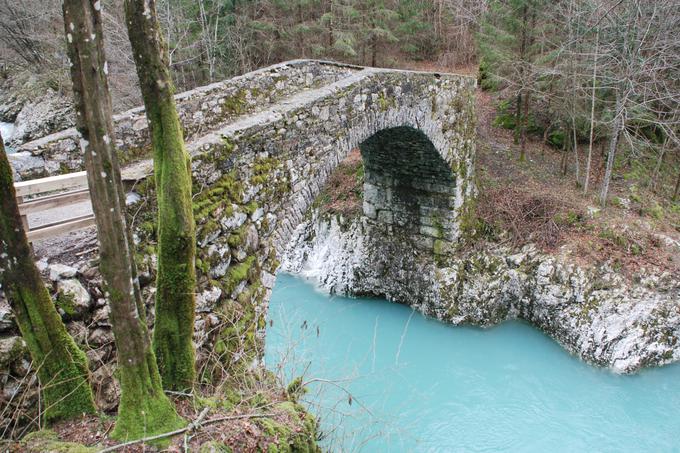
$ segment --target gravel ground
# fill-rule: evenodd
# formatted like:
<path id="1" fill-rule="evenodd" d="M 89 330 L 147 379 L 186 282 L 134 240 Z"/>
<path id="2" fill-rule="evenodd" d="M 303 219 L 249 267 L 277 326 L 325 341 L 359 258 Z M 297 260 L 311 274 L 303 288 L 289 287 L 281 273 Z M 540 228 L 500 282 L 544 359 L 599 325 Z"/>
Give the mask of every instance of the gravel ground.
<path id="1" fill-rule="evenodd" d="M 54 260 L 65 263 L 77 260 L 79 253 L 87 251 L 97 247 L 96 232 L 96 227 L 90 227 L 80 230 L 74 231 L 47 239 L 33 242 L 34 252 L 37 258 L 46 258 L 50 261 Z M 91 204 L 89 200 L 60 208 L 55 208 L 28 215 L 29 226 L 33 228 L 42 225 L 92 213 Z"/>

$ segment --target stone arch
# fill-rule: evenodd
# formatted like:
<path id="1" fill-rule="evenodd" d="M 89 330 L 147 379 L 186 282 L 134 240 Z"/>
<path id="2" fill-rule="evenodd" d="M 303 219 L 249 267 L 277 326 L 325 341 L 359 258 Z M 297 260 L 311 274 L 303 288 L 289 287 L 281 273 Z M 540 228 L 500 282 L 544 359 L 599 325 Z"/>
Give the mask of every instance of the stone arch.
<path id="1" fill-rule="evenodd" d="M 363 213 L 377 224 L 386 225 L 408 235 L 419 248 L 432 250 L 437 239 L 455 243 L 460 233 L 457 227 L 460 208 L 469 194 L 457 178 L 453 169 L 468 165 L 460 153 L 460 144 L 451 143 L 445 131 L 453 119 L 441 114 L 433 114 L 430 101 L 422 100 L 417 103 L 407 102 L 378 109 L 366 110 L 347 125 L 344 131 L 331 140 L 334 150 L 325 156 L 326 163 L 320 173 L 307 176 L 310 183 L 302 190 L 293 192 L 291 199 L 292 203 L 285 208 L 287 221 L 275 234 L 274 244 L 278 254 L 283 251 L 291 239 L 294 228 L 301 223 L 312 202 L 320 193 L 328 177 L 348 154 L 357 147 L 362 149 L 362 157 L 365 164 L 367 156 L 374 155 L 373 161 L 379 166 L 378 154 L 383 154 L 383 161 L 389 161 L 389 156 L 402 156 L 402 166 L 411 165 L 411 178 L 408 171 L 400 171 L 397 165 L 391 165 L 390 172 L 394 177 L 391 184 L 385 179 L 380 180 L 379 172 L 374 170 L 367 172 L 368 184 L 365 191 L 370 197 Z M 391 220 L 385 201 L 393 195 L 397 204 L 396 221 Z M 407 199 L 409 190 L 416 194 L 416 198 Z M 399 146 L 399 140 L 408 142 L 410 146 Z M 371 205 L 377 208 L 374 216 Z M 379 219 L 377 210 L 383 211 Z"/>
<path id="2" fill-rule="evenodd" d="M 456 176 L 425 133 L 410 126 L 400 126 L 380 130 L 359 144 L 364 164 L 365 174 L 363 211 L 365 216 L 377 222 L 400 230 L 413 239 L 416 245 L 422 248 L 432 248 L 436 239 L 454 241 L 457 236 L 453 221 L 455 216 L 456 196 Z"/>

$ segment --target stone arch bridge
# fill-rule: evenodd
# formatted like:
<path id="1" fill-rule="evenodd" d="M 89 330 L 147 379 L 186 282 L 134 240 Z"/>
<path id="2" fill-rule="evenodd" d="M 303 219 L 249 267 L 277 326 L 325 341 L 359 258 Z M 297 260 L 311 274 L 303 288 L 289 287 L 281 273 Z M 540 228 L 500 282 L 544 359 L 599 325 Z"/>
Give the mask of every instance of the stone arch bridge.
<path id="1" fill-rule="evenodd" d="M 364 214 L 369 221 L 384 226 L 386 232 L 402 232 L 420 250 L 439 251 L 460 241 L 460 225 L 465 205 L 474 194 L 472 179 L 474 164 L 474 78 L 456 75 L 368 68 L 311 60 L 293 60 L 175 96 L 192 162 L 198 252 L 199 294 L 197 298 L 197 342 L 219 353 L 238 358 L 252 349 L 257 332 L 261 332 L 267 303 L 275 278 L 280 253 L 322 189 L 329 174 L 351 150 L 359 146 L 365 164 Z M 131 207 L 141 269 L 153 270 L 154 236 L 154 201 L 149 137 L 143 109 L 134 109 L 115 117 L 116 136 L 125 181 L 146 200 Z M 32 158 L 32 173 L 46 175 L 82 170 L 82 158 L 75 132 L 72 128 L 23 145 L 20 154 Z"/>

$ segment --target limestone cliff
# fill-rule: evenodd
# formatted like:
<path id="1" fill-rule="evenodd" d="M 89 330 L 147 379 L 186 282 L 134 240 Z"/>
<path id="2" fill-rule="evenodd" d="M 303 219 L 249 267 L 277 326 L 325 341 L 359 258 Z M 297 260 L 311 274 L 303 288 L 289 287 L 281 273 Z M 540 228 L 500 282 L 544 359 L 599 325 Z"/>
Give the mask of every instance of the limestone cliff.
<path id="1" fill-rule="evenodd" d="M 348 220 L 338 216 L 320 216 L 316 213 L 298 227 L 282 261 L 282 270 L 311 278 L 327 291 L 350 295 L 375 295 L 412 306 L 424 314 L 455 325 L 466 324 L 490 327 L 509 319 L 523 319 L 544 331 L 572 353 L 590 363 L 610 368 L 618 373 L 632 373 L 643 367 L 667 364 L 680 359 L 680 281 L 670 274 L 654 275 L 641 271 L 631 283 L 607 266 L 591 269 L 578 266 L 558 257 L 541 253 L 531 246 L 516 250 L 494 244 L 445 256 L 417 250 L 391 232 L 362 216 Z"/>

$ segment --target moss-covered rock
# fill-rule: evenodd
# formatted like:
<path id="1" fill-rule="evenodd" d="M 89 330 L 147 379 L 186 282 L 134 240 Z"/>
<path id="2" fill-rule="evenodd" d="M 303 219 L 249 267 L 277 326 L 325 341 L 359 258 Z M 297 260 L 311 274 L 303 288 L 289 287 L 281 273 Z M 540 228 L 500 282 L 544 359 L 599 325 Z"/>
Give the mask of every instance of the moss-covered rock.
<path id="1" fill-rule="evenodd" d="M 60 441 L 56 433 L 50 430 L 42 430 L 27 434 L 21 441 L 20 446 L 25 453 L 94 453 L 100 449 L 92 447 L 87 447 L 81 444 L 69 442 Z"/>
<path id="2" fill-rule="evenodd" d="M 288 401 L 276 404 L 275 409 L 286 413 L 288 419 L 286 423 L 272 418 L 261 418 L 256 421 L 270 438 L 266 447 L 268 453 L 316 453 L 321 451 L 317 443 L 317 428 L 315 420 L 301 405 Z"/>

